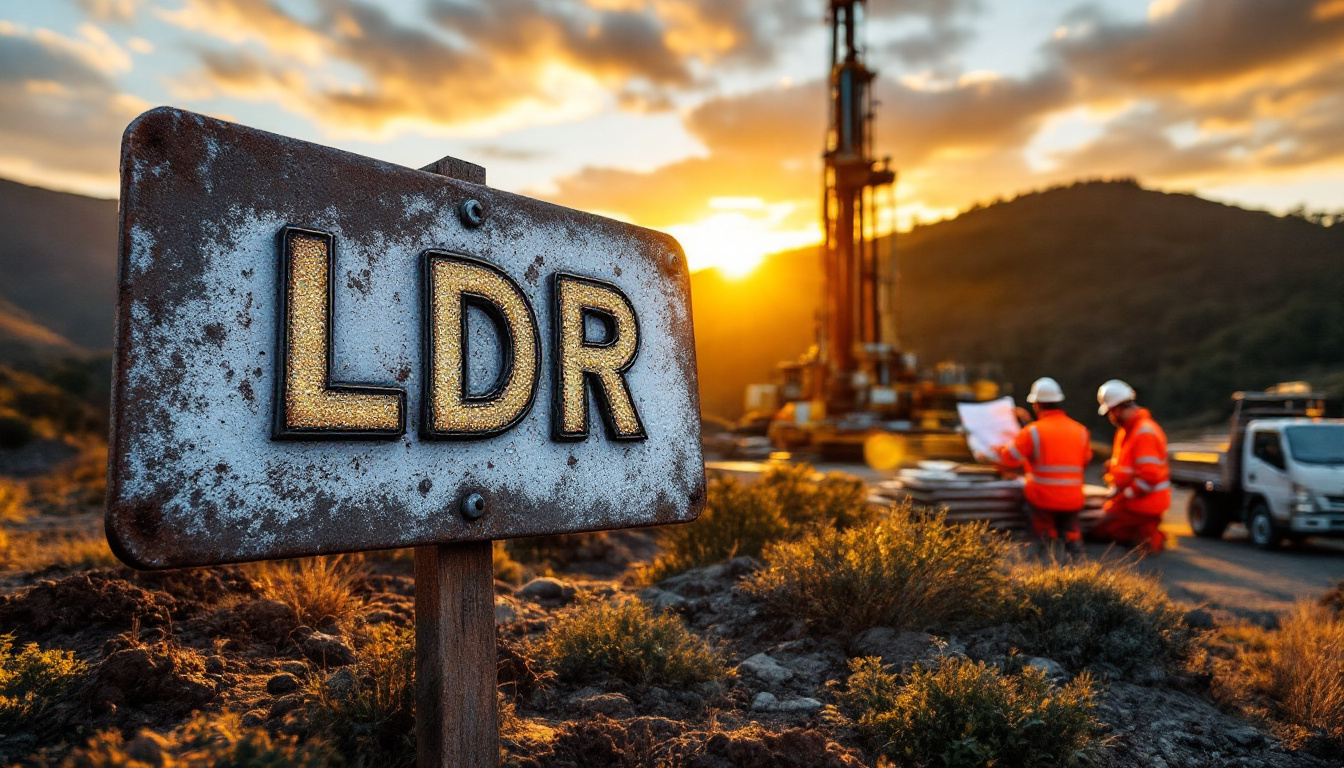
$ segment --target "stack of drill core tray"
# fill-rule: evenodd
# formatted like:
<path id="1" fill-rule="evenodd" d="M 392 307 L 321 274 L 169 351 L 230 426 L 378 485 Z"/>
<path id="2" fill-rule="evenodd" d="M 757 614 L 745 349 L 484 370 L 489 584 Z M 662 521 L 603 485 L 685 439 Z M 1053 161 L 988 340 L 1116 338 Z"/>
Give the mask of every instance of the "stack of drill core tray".
<path id="1" fill-rule="evenodd" d="M 1026 527 L 1027 521 L 1023 511 L 1023 480 L 1019 477 L 1006 477 L 990 466 L 938 461 L 923 461 L 915 467 L 900 470 L 896 478 L 878 483 L 873 490 L 876 497 L 885 502 L 909 502 L 916 508 L 931 511 L 945 509 L 947 523 L 985 521 L 994 529 L 1020 529 Z M 1085 486 L 1086 505 L 1081 522 L 1086 529 L 1099 515 L 1105 489 L 1098 486 Z"/>

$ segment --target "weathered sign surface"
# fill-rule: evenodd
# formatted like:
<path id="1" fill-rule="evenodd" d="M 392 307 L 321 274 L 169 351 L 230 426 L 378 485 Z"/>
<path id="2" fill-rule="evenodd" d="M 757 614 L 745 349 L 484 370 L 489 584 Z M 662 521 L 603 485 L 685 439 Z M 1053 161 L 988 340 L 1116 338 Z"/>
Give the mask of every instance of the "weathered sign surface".
<path id="1" fill-rule="evenodd" d="M 107 519 L 109 538 L 121 558 L 141 567 L 170 567 L 690 521 L 705 503 L 688 270 L 679 245 L 667 235 L 530 199 L 177 110 L 159 109 L 144 114 L 126 130 L 122 159 L 120 278 Z"/>

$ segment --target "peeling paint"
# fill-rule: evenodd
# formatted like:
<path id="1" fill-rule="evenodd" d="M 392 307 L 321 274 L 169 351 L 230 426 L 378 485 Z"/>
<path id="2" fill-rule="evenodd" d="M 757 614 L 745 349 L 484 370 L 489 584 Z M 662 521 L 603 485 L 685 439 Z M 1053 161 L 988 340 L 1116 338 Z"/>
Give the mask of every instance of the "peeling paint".
<path id="1" fill-rule="evenodd" d="M 660 524 L 694 519 L 703 505 L 704 481 L 688 275 L 681 248 L 667 235 L 557 206 L 176 110 L 148 112 L 129 127 L 123 146 L 122 243 L 108 521 L 109 538 L 122 558 L 139 567 L 168 567 Z M 552 372 L 545 366 L 532 408 L 518 425 L 497 437 L 471 442 L 426 442 L 418 437 L 423 382 L 420 253 L 433 248 L 489 261 L 517 279 L 538 318 L 544 362 L 553 355 L 548 281 L 533 278 L 540 265 L 613 283 L 626 293 L 639 315 L 642 349 L 627 378 L 649 440 L 614 443 L 600 430 L 581 443 L 551 441 Z M 335 238 L 334 380 L 404 387 L 408 394 L 408 431 L 399 441 L 271 441 L 270 427 L 275 395 L 279 262 L 277 234 L 286 224 L 331 232 Z M 492 335 L 472 337 L 472 377 L 494 370 L 498 354 Z M 463 228 L 454 207 L 468 196 L 483 201 L 489 214 L 480 229 Z M 486 496 L 490 512 L 470 523 L 457 513 L 460 498 L 475 491 Z M 237 383 L 233 371 L 253 376 Z"/>

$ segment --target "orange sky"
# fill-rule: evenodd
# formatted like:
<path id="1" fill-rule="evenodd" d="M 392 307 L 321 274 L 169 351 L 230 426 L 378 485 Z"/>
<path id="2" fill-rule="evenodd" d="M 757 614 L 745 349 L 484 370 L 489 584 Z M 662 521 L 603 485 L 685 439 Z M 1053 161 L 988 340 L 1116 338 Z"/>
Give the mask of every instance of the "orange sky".
<path id="1" fill-rule="evenodd" d="M 694 265 L 745 269 L 763 254 L 816 241 L 826 55 L 822 0 L 124 0 L 52 0 L 0 5 L 0 177 L 93 194 L 114 194 L 119 132 L 138 111 L 164 102 L 417 167 L 447 153 L 485 164 L 497 186 L 667 230 L 681 239 Z M 1151 187 L 1188 190 L 1253 207 L 1344 210 L 1344 0 L 1096 0 L 871 0 L 867 36 L 870 61 L 880 71 L 877 151 L 891 155 L 899 172 L 899 226 L 952 214 L 972 204 L 1080 177 L 1135 176 Z"/>

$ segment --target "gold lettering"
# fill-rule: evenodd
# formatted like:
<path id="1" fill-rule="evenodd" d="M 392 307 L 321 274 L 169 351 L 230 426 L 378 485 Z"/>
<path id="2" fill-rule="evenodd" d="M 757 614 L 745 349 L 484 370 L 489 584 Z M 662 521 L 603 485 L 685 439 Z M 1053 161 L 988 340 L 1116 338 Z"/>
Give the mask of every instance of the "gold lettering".
<path id="1" fill-rule="evenodd" d="M 539 339 L 534 315 L 520 288 L 500 270 L 476 260 L 430 251 L 424 257 L 427 329 L 426 392 L 421 434 L 430 439 L 473 439 L 487 437 L 505 431 L 521 420 L 530 408 L 538 379 Z M 493 319 L 502 354 L 499 377 L 487 394 L 470 395 L 467 376 L 469 358 L 467 324 L 467 309 L 474 305 Z"/>
<path id="2" fill-rule="evenodd" d="M 553 315 L 556 355 L 552 437 L 563 440 L 585 439 L 589 431 L 588 385 L 592 384 L 599 401 L 608 437 L 614 440 L 639 440 L 647 438 L 624 375 L 633 364 L 638 352 L 639 332 L 637 317 L 627 297 L 614 285 L 559 272 L 552 277 Z M 586 323 L 591 316 L 600 319 L 608 332 L 601 341 L 590 341 L 587 336 Z"/>
<path id="3" fill-rule="evenodd" d="M 330 234 L 288 227 L 282 231 L 281 342 L 274 437 L 285 439 L 342 438 L 395 438 L 404 432 L 405 391 L 395 388 L 335 384 L 331 381 L 333 304 L 333 239 Z"/>

